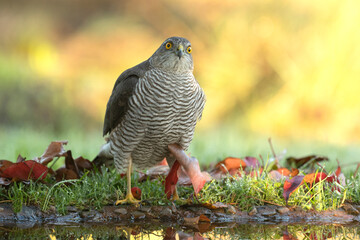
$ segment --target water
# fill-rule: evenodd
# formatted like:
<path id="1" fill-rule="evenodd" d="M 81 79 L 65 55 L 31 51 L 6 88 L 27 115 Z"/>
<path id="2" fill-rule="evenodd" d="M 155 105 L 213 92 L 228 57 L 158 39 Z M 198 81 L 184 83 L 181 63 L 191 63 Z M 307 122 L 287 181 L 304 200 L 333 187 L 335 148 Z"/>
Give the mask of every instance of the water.
<path id="1" fill-rule="evenodd" d="M 325 239 L 360 239 L 360 225 L 356 224 L 338 225 L 339 224 L 317 225 L 312 225 L 304 224 L 300 225 L 270 224 L 221 224 L 213 225 L 209 223 L 204 223 L 197 225 L 188 226 L 170 225 L 157 225 L 156 222 L 150 224 L 134 225 L 128 226 L 112 224 L 95 225 L 89 224 L 63 225 L 45 225 L 29 227 L 26 223 L 14 225 L 0 226 L 0 239 L 79 239 L 83 240 L 102 239 L 120 239 L 143 240 L 185 240 L 217 239 L 221 240 L 234 239 L 300 239 L 316 239 L 320 240 Z"/>

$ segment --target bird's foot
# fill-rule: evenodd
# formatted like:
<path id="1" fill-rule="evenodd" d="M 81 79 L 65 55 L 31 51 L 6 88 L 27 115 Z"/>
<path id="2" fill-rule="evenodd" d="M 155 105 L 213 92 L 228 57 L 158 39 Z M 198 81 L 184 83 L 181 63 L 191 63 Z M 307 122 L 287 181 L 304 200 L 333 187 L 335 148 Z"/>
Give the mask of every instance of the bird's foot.
<path id="1" fill-rule="evenodd" d="M 177 190 L 177 188 L 175 188 L 175 190 L 172 196 L 171 200 L 174 201 L 180 200 Z"/>
<path id="2" fill-rule="evenodd" d="M 126 199 L 121 200 L 117 200 L 115 203 L 115 205 L 124 204 L 131 204 L 138 205 L 141 201 L 134 198 L 133 194 L 129 193 L 131 194 L 127 194 L 125 198 Z"/>

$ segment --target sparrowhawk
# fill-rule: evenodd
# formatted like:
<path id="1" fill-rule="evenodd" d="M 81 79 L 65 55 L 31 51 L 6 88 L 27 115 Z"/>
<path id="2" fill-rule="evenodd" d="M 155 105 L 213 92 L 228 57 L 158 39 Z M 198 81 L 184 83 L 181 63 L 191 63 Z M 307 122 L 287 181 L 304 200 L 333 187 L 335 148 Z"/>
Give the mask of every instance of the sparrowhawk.
<path id="1" fill-rule="evenodd" d="M 191 43 L 187 39 L 179 37 L 171 37 L 166 39 L 149 59 L 125 71 L 118 77 L 107 105 L 103 130 L 103 135 L 109 134 L 108 143 L 104 145 L 97 158 L 113 158 L 116 169 L 120 172 L 127 172 L 127 194 L 125 200 L 118 200 L 117 203 L 137 203 L 131 193 L 131 176 L 132 168 L 143 169 L 153 166 L 160 162 L 166 157 L 169 167 L 176 161 L 167 145 L 176 144 L 186 151 L 192 139 L 197 121 L 201 118 L 205 102 L 205 94 L 193 75 L 193 64 Z"/>

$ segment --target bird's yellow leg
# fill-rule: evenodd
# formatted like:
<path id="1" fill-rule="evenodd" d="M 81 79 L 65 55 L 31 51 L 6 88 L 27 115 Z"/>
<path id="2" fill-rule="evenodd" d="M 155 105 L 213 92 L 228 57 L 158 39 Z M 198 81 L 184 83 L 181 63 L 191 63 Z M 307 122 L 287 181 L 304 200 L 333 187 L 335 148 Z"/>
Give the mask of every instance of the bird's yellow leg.
<path id="1" fill-rule="evenodd" d="M 175 187 L 175 190 L 172 196 L 172 200 L 175 201 L 176 200 L 180 200 L 179 196 L 178 195 L 177 187 Z"/>
<path id="2" fill-rule="evenodd" d="M 132 159 L 130 156 L 129 163 L 127 173 L 127 194 L 124 200 L 117 200 L 115 204 L 117 205 L 120 204 L 127 204 L 125 203 L 133 204 L 137 204 L 142 201 L 135 199 L 131 191 L 131 182 L 132 164 Z"/>

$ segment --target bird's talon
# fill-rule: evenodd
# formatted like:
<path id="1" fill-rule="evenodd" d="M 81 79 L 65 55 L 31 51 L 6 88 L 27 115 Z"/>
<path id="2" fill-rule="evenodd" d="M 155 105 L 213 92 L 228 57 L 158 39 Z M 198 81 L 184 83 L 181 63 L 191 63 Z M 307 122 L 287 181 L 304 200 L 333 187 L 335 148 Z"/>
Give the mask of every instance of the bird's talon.
<path id="1" fill-rule="evenodd" d="M 117 200 L 115 203 L 115 205 L 124 204 L 131 204 L 138 205 L 141 201 L 134 198 L 135 197 L 131 194 L 127 194 L 125 198 L 126 199 L 121 200 Z"/>

